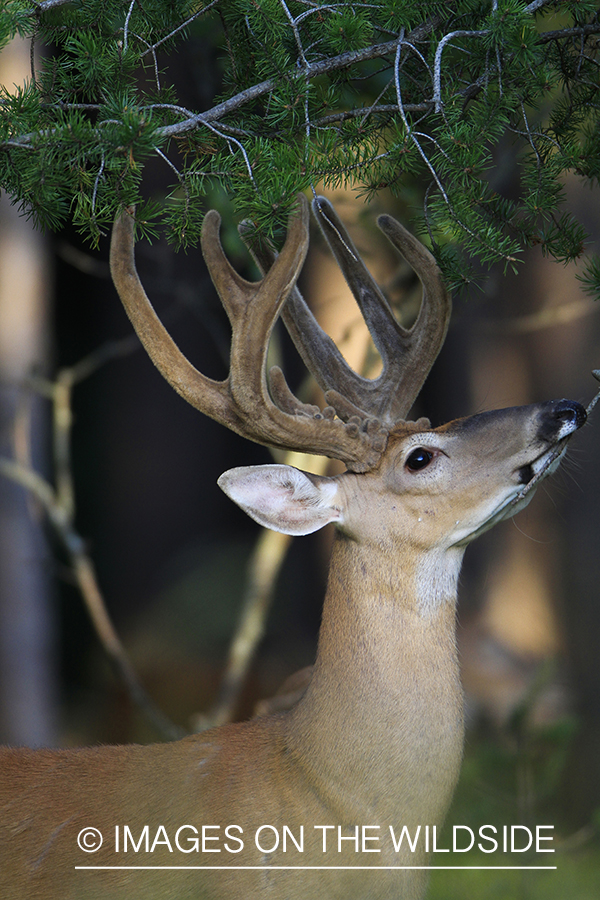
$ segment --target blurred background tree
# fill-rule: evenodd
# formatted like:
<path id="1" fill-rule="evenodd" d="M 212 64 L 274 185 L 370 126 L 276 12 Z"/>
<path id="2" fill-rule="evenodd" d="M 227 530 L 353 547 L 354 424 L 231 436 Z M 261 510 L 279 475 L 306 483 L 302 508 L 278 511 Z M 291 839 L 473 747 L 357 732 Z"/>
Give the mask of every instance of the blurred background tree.
<path id="1" fill-rule="evenodd" d="M 215 479 L 228 466 L 269 461 L 268 451 L 245 443 L 186 407 L 126 340 L 131 331 L 108 280 L 107 235 L 117 209 L 135 203 L 140 237 L 137 264 L 154 302 L 183 351 L 213 378 L 225 377 L 229 332 L 199 255 L 174 251 L 196 246 L 204 212 L 215 205 L 223 215 L 225 248 L 239 270 L 256 277 L 233 227 L 243 217 L 278 243 L 297 191 L 332 191 L 362 253 L 398 307 L 412 290 L 410 275 L 373 239 L 372 222 L 378 212 L 393 212 L 430 244 L 455 292 L 455 319 L 446 347 L 425 388 L 420 409 L 436 423 L 482 409 L 568 396 L 587 402 L 594 388 L 588 372 L 600 364 L 597 307 L 584 292 L 600 293 L 599 216 L 591 185 L 600 172 L 598 2 L 412 2 L 339 3 L 229 0 L 5 0 L 0 11 L 0 66 L 19 46 L 20 70 L 0 72 L 0 454 L 32 465 L 58 487 L 49 413 L 50 384 L 72 376 L 72 471 L 76 502 L 72 523 L 86 540 L 111 612 L 151 695 L 181 726 L 213 703 L 257 531 L 219 495 Z M 594 424 L 579 436 L 568 456 L 581 461 L 575 484 L 563 473 L 516 521 L 500 526 L 469 550 L 462 581 L 459 637 L 472 724 L 463 782 L 451 820 L 477 826 L 486 821 L 560 821 L 563 836 L 580 827 L 566 848 L 555 896 L 594 897 L 600 793 L 600 637 L 597 432 Z M 103 661 L 81 607 L 66 552 L 51 533 L 52 555 L 44 549 L 40 511 L 13 481 L 0 479 L 0 739 L 35 744 L 156 738 Z M 243 716 L 293 670 L 312 661 L 327 556 L 319 537 L 294 543 L 281 576 L 265 639 L 236 713 Z M 339 339 L 355 334 L 354 321 L 315 238 L 304 288 Z M 548 883 L 488 881 L 477 886 L 481 897 L 553 896 Z M 278 348 L 300 381 L 302 371 L 283 335 Z M 26 228 L 25 218 L 45 227 L 46 239 Z M 472 890 L 456 879 L 456 897 Z M 438 896 L 453 896 L 445 880 Z"/>

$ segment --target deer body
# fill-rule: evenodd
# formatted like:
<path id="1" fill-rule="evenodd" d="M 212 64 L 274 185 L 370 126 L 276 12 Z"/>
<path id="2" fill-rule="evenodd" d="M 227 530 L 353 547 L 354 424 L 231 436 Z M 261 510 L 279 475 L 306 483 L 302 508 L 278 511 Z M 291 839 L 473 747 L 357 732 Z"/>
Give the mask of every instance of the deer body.
<path id="1" fill-rule="evenodd" d="M 337 526 L 314 673 L 304 695 L 290 711 L 212 730 L 171 744 L 56 751 L 0 750 L 0 894 L 12 900 L 148 900 L 257 900 L 262 897 L 420 900 L 426 887 L 426 871 L 399 868 L 426 866 L 432 845 L 424 831 L 442 823 L 458 777 L 463 743 L 462 700 L 454 633 L 457 583 L 464 549 L 470 540 L 529 501 L 534 485 L 558 464 L 571 434 L 585 422 L 585 411 L 576 402 L 559 401 L 475 416 L 433 429 L 425 419 L 412 424 L 399 419 L 400 404 L 409 405 L 424 376 L 420 371 L 403 401 L 393 389 L 376 397 L 379 408 L 393 407 L 392 422 L 357 415 L 373 387 L 349 378 L 343 395 L 329 391 L 339 416 L 301 405 L 276 373 L 271 389 L 278 405 L 263 397 L 266 412 L 254 432 L 255 439 L 280 445 L 298 422 L 301 446 L 313 439 L 320 451 L 343 458 L 350 470 L 334 478 L 317 477 L 280 465 L 233 469 L 218 480 L 225 492 L 259 522 L 288 533 L 305 534 L 332 522 Z M 243 434 L 255 424 L 240 408 L 254 409 L 257 397 L 240 388 L 240 371 L 220 385 L 203 378 L 168 342 L 127 266 L 124 276 L 112 260 L 119 291 L 151 355 L 179 391 Z M 213 245 L 213 277 L 223 294 L 228 288 L 235 347 L 249 319 L 234 292 L 258 293 L 228 270 Z M 289 242 L 263 282 L 281 280 L 280 293 L 289 296 L 295 277 L 282 270 L 282 258 L 297 275 L 299 253 L 289 255 Z M 307 359 L 319 343 L 329 350 L 295 296 L 290 331 L 299 331 L 299 321 L 314 333 Z M 87 853 L 77 847 L 77 836 L 87 826 L 99 829 L 105 841 L 97 852 Z M 437 351 L 404 331 L 398 337 L 409 356 L 412 344 L 424 344 L 429 366 Z M 357 257 L 339 222 L 335 230 L 351 270 Z M 153 866 L 153 871 L 75 870 L 75 866 Z M 390 321 L 378 324 L 384 357 L 390 357 Z M 159 866 L 202 866 L 202 870 L 162 870 Z M 447 325 L 431 326 L 439 345 Z M 125 825 L 138 848 L 125 849 Z M 411 839 L 394 846 L 405 826 Z M 438 305 L 450 311 L 442 290 Z M 267 391 L 260 377 L 254 391 Z M 366 276 L 349 273 L 364 286 Z M 372 322 L 381 313 L 365 310 Z"/>
<path id="2" fill-rule="evenodd" d="M 310 871 L 80 872 L 74 865 L 233 865 L 370 866 L 425 865 L 424 833 L 413 854 L 404 840 L 402 852 L 394 852 L 389 825 L 399 834 L 404 825 L 411 835 L 443 820 L 458 775 L 462 748 L 462 700 L 454 640 L 454 611 L 452 597 L 427 618 L 410 608 L 400 572 L 394 572 L 391 579 L 399 583 L 398 604 L 381 604 L 384 577 L 370 580 L 350 540 L 339 538 L 334 549 L 317 666 L 306 696 L 288 713 L 229 726 L 172 744 L 143 747 L 106 747 L 69 751 L 3 751 L 0 755 L 0 889 L 5 897 L 87 898 L 230 898 L 288 897 L 300 888 L 303 897 L 421 897 L 425 872 Z M 148 823 L 151 843 L 159 825 L 163 825 L 175 852 L 159 844 L 152 853 L 114 853 L 114 825 L 129 825 L 136 841 Z M 173 838 L 181 825 L 221 825 L 208 833 L 221 839 L 207 847 L 221 849 L 220 854 L 178 852 Z M 304 828 L 304 852 L 298 853 L 288 837 L 286 852 L 261 853 L 253 838 L 263 825 L 275 826 L 281 835 L 285 824 L 297 839 Z M 76 835 L 89 824 L 104 834 L 107 847 L 88 857 L 77 848 Z M 365 845 L 381 852 L 357 852 L 354 841 L 345 841 L 338 853 L 338 825 L 346 836 L 353 836 L 356 824 L 378 839 Z M 345 564 L 351 554 L 362 578 L 352 591 L 336 566 Z M 237 850 L 240 842 L 223 837 L 226 825 L 242 826 L 243 852 L 226 853 L 225 843 Z M 351 642 L 352 656 L 338 661 L 329 655 L 341 639 Z M 267 849 L 273 845 L 273 832 L 265 831 L 261 846 Z M 336 827 L 326 833 L 327 852 L 323 853 L 323 825 Z"/>

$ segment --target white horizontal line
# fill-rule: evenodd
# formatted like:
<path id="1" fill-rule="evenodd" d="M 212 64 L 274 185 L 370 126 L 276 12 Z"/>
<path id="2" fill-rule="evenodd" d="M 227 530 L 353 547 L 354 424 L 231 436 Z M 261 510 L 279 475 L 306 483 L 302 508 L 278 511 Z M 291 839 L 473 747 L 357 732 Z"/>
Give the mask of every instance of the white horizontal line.
<path id="1" fill-rule="evenodd" d="M 199 870 L 361 870 L 365 871 L 374 870 L 489 870 L 556 870 L 558 866 L 408 866 L 225 866 L 187 866 L 75 866 L 76 870 L 86 871 L 93 870 Z"/>

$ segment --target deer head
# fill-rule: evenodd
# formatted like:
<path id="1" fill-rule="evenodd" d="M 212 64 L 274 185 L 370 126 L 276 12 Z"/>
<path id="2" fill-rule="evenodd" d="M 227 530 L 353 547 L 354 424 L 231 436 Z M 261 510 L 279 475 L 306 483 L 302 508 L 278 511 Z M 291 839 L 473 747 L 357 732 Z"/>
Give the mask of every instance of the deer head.
<path id="1" fill-rule="evenodd" d="M 227 380 L 218 383 L 205 377 L 182 355 L 158 319 L 137 276 L 133 258 L 133 218 L 125 212 L 115 223 L 111 252 L 112 275 L 126 309 L 148 353 L 172 386 L 196 407 L 238 433 L 269 446 L 325 455 L 343 461 L 348 472 L 331 480 L 277 465 L 229 470 L 218 481 L 223 490 L 261 524 L 290 534 L 307 534 L 332 521 L 343 531 L 383 545 L 394 538 L 439 547 L 463 547 L 475 536 L 528 503 L 539 480 L 556 467 L 571 433 L 585 422 L 585 411 L 578 403 L 563 401 L 486 413 L 432 429 L 427 419 L 405 420 L 445 339 L 452 305 L 438 266 L 429 251 L 391 216 L 379 216 L 378 226 L 414 269 L 424 286 L 420 313 L 411 329 L 402 328 L 365 266 L 345 228 L 326 198 L 313 200 L 313 213 L 356 299 L 384 364 L 380 376 L 371 381 L 350 368 L 334 343 L 320 327 L 295 285 L 308 248 L 308 203 L 301 195 L 280 255 L 257 243 L 247 225 L 240 229 L 265 277 L 256 284 L 243 280 L 229 265 L 219 239 L 219 215 L 213 210 L 206 215 L 202 235 L 203 256 L 232 326 L 231 367 Z M 279 367 L 265 372 L 269 337 L 280 314 L 305 364 L 325 394 L 327 405 L 324 410 L 301 402 L 292 394 Z"/>

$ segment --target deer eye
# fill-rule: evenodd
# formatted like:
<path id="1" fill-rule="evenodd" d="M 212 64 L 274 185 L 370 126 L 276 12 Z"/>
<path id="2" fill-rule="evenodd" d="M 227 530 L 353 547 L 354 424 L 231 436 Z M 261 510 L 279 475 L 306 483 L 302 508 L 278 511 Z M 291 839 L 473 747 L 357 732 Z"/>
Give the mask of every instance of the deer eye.
<path id="1" fill-rule="evenodd" d="M 419 447 L 412 451 L 409 455 L 406 461 L 406 467 L 411 471 L 417 471 L 426 468 L 433 458 L 434 454 L 427 449 Z"/>

